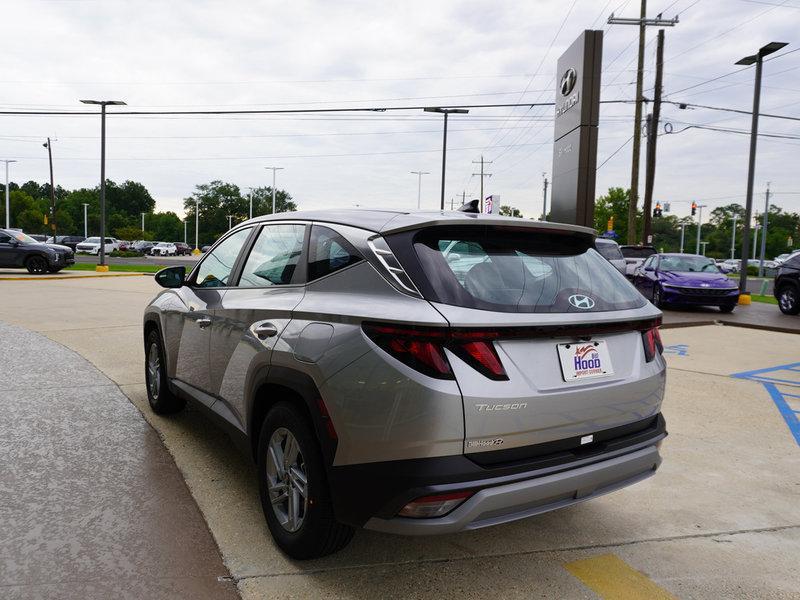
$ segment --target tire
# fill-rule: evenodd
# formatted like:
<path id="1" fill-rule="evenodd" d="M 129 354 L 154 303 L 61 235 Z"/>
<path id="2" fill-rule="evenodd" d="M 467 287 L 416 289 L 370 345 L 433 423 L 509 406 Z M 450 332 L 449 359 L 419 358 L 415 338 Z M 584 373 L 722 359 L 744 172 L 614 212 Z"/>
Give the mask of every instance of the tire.
<path id="1" fill-rule="evenodd" d="M 653 305 L 659 308 L 665 308 L 665 303 L 663 300 L 663 292 L 659 284 L 655 284 L 653 289 L 652 300 Z"/>
<path id="2" fill-rule="evenodd" d="M 316 558 L 336 552 L 348 544 L 354 533 L 353 529 L 335 520 L 329 489 L 320 451 L 312 429 L 305 416 L 298 408 L 287 402 L 280 402 L 270 409 L 261 428 L 258 447 L 258 476 L 262 507 L 268 527 L 278 547 L 291 558 L 302 560 Z M 289 451 L 289 457 L 283 452 L 288 448 L 297 448 L 296 452 Z M 293 503 L 295 510 L 289 509 Z"/>
<path id="3" fill-rule="evenodd" d="M 25 262 L 25 266 L 29 273 L 34 274 L 44 274 L 48 272 L 48 264 L 47 260 L 43 256 L 35 255 L 28 258 Z"/>
<path id="4" fill-rule="evenodd" d="M 735 304 L 729 304 L 731 305 L 727 305 L 719 306 L 719 311 L 722 313 L 732 313 L 734 310 L 736 306 Z"/>
<path id="5" fill-rule="evenodd" d="M 791 285 L 785 285 L 779 290 L 778 297 L 778 305 L 782 313 L 789 315 L 795 315 L 800 314 L 800 294 L 796 288 Z"/>
<path id="6" fill-rule="evenodd" d="M 148 334 L 145 346 L 145 366 L 146 386 L 149 404 L 154 413 L 162 415 L 173 414 L 181 411 L 185 406 L 186 401 L 172 393 L 169 387 L 166 374 L 163 348 L 158 330 L 154 329 Z"/>

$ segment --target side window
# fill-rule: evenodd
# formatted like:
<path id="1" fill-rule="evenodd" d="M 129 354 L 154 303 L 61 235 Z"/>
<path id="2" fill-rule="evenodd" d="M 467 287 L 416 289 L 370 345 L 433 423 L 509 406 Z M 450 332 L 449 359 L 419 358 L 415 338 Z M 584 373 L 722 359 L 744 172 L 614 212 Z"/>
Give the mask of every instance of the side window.
<path id="1" fill-rule="evenodd" d="M 291 284 L 302 252 L 305 230 L 305 226 L 297 224 L 264 225 L 245 264 L 239 283 L 239 287 L 259 287 Z"/>
<path id="2" fill-rule="evenodd" d="M 230 276 L 236 259 L 252 229 L 247 228 L 238 231 L 225 239 L 209 254 L 205 258 L 199 266 L 195 280 L 198 287 L 223 287 L 228 285 Z"/>
<path id="3" fill-rule="evenodd" d="M 309 281 L 317 279 L 362 260 L 362 258 L 354 248 L 338 233 L 327 227 L 313 225 L 309 248 Z"/>
<path id="4" fill-rule="evenodd" d="M 12 238 L 7 234 L 4 233 L 0 233 L 0 243 L 10 243 Z"/>

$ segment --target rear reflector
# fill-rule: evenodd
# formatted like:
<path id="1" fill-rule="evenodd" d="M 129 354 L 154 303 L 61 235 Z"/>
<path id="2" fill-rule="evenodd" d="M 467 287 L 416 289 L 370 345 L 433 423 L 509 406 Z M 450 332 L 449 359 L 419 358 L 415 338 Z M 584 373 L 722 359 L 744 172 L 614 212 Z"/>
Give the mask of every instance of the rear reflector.
<path id="1" fill-rule="evenodd" d="M 658 327 L 654 327 L 642 332 L 642 336 L 646 361 L 648 363 L 653 361 L 657 354 L 663 354 L 663 345 Z"/>
<path id="2" fill-rule="evenodd" d="M 434 518 L 443 516 L 449 513 L 473 495 L 474 491 L 462 491 L 452 493 L 433 495 L 419 498 L 408 504 L 398 513 L 399 516 L 411 518 Z"/>

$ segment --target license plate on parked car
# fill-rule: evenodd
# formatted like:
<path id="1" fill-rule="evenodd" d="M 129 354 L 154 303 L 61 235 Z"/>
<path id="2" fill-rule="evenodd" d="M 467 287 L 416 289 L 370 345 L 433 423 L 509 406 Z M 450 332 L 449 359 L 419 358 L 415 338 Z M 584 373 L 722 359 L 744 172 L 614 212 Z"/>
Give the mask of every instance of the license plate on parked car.
<path id="1" fill-rule="evenodd" d="M 564 380 L 569 381 L 608 376 L 614 373 L 606 341 L 598 340 L 594 341 L 576 343 L 558 344 L 557 349 Z"/>

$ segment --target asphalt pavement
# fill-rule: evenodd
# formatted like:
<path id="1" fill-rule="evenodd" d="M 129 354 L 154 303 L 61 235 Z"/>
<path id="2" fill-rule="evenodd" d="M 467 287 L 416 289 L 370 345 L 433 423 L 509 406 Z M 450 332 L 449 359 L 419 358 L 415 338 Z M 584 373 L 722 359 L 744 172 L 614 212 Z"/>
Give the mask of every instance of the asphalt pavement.
<path id="1" fill-rule="evenodd" d="M 110 265 L 180 265 L 193 266 L 198 261 L 198 257 L 190 256 L 169 256 L 165 257 L 157 256 L 123 257 L 118 257 L 106 256 L 106 263 Z M 98 264 L 98 256 L 81 254 L 75 254 L 76 263 Z"/>

